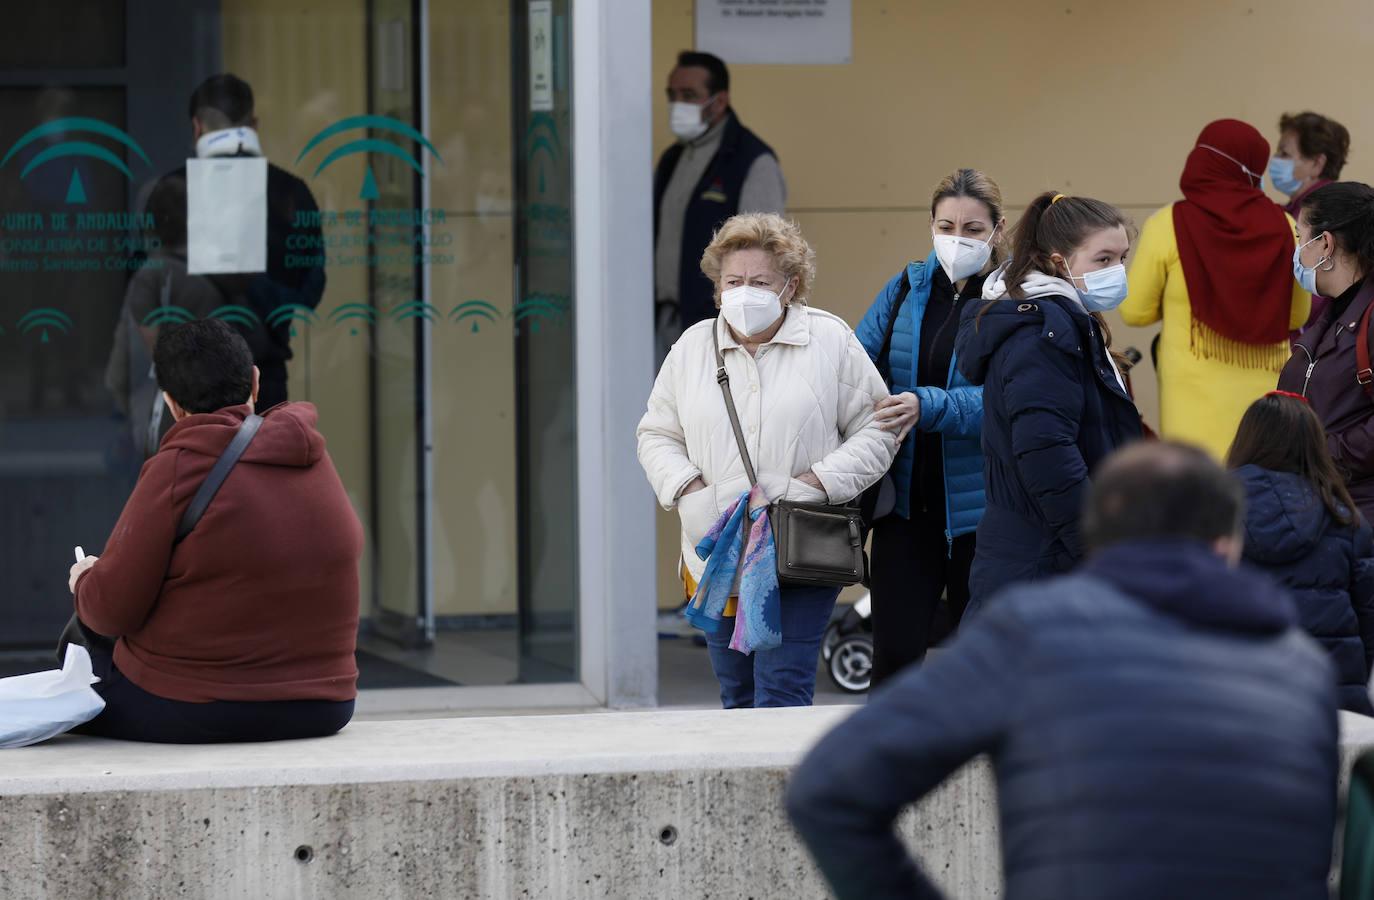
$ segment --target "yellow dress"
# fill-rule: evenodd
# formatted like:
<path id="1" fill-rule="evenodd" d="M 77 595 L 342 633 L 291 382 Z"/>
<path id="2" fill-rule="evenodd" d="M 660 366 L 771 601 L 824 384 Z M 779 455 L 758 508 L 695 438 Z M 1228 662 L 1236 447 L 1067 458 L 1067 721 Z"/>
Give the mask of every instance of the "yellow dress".
<path id="1" fill-rule="evenodd" d="M 1195 354 L 1192 344 L 1194 323 L 1174 226 L 1172 204 L 1151 215 L 1142 228 L 1128 276 L 1129 294 L 1119 311 L 1127 326 L 1144 327 L 1163 320 L 1157 363 L 1161 411 L 1160 436 L 1203 447 L 1220 461 L 1225 457 L 1244 411 L 1254 400 L 1274 389 L 1282 363 L 1289 355 L 1287 341 L 1275 346 L 1271 357 L 1279 360 L 1277 367 L 1247 368 Z M 1293 281 L 1290 328 L 1297 329 L 1309 316 L 1311 297 Z"/>

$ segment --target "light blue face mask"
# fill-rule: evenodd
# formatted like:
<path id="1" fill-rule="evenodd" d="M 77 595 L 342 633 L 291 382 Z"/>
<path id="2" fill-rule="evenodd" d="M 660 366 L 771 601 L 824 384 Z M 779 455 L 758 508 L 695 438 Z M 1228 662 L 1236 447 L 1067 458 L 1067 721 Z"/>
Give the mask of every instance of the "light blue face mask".
<path id="1" fill-rule="evenodd" d="M 1302 289 L 1312 294 L 1317 294 L 1316 274 L 1317 268 L 1327 261 L 1327 257 L 1321 257 L 1313 267 L 1304 266 L 1300 258 L 1300 254 L 1305 247 L 1321 238 L 1322 234 L 1318 234 L 1306 242 L 1296 247 L 1293 256 L 1293 270 L 1294 276 Z"/>
<path id="2" fill-rule="evenodd" d="M 1075 276 L 1070 272 L 1070 280 L 1086 310 L 1090 312 L 1106 312 L 1117 308 L 1125 300 L 1128 290 L 1126 267 L 1121 263 L 1106 268 L 1086 273 L 1081 276 Z M 1083 282 L 1084 287 L 1080 290 L 1077 285 L 1078 279 Z"/>
<path id="3" fill-rule="evenodd" d="M 1270 161 L 1268 168 L 1268 174 L 1272 183 L 1277 190 L 1289 196 L 1294 195 L 1302 185 L 1302 181 L 1294 176 L 1294 160 L 1274 157 Z"/>

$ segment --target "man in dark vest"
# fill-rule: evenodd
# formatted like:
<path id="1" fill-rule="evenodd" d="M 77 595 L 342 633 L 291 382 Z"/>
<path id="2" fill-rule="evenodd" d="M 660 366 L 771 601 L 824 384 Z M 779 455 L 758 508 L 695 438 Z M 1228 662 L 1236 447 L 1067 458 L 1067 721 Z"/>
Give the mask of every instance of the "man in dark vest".
<path id="1" fill-rule="evenodd" d="M 713 54 L 683 51 L 668 79 L 667 95 L 670 106 L 670 126 L 678 141 L 661 156 L 655 175 L 655 258 L 657 362 L 660 366 L 670 346 L 688 326 L 716 315 L 713 284 L 701 273 L 699 263 L 715 229 L 727 218 L 742 212 L 783 212 L 786 199 L 786 186 L 774 151 L 741 123 L 730 105 L 728 70 L 724 62 Z"/>

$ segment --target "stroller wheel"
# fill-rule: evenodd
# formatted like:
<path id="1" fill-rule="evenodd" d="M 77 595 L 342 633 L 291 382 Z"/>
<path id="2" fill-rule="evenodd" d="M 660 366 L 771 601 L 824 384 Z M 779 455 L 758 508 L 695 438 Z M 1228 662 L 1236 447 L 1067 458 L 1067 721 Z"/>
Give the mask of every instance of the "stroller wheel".
<path id="1" fill-rule="evenodd" d="M 873 648 L 871 636 L 863 634 L 854 634 L 844 638 L 835 645 L 829 659 L 828 673 L 835 686 L 848 693 L 863 693 L 869 689 L 873 662 Z"/>

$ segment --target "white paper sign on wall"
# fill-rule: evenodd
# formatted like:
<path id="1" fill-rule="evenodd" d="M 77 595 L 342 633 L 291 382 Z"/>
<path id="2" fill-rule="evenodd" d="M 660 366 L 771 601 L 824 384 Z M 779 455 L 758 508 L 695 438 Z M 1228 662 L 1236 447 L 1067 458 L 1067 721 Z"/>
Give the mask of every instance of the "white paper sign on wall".
<path id="1" fill-rule="evenodd" d="M 529 45 L 530 109 L 535 112 L 554 110 L 553 63 L 553 43 L 554 39 L 552 9 L 552 0 L 529 0 Z"/>
<path id="2" fill-rule="evenodd" d="M 848 64 L 852 58 L 852 31 L 851 0 L 695 0 L 696 49 L 718 55 L 729 64 Z"/>

